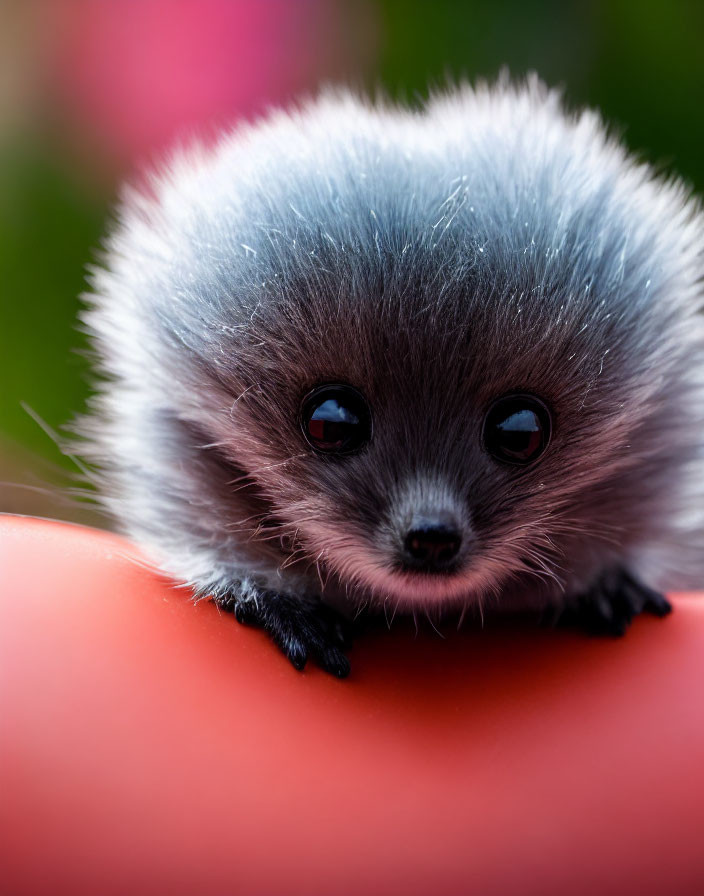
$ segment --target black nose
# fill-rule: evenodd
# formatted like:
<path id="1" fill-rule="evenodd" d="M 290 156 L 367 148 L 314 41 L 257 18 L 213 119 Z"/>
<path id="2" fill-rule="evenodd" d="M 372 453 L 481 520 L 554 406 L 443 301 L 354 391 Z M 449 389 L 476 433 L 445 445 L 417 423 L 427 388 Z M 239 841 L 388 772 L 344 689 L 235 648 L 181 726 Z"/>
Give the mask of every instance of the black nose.
<path id="1" fill-rule="evenodd" d="M 404 561 L 406 566 L 427 571 L 440 571 L 447 568 L 457 556 L 461 543 L 461 535 L 455 525 L 437 521 L 423 520 L 417 523 L 407 534 L 404 541 Z"/>

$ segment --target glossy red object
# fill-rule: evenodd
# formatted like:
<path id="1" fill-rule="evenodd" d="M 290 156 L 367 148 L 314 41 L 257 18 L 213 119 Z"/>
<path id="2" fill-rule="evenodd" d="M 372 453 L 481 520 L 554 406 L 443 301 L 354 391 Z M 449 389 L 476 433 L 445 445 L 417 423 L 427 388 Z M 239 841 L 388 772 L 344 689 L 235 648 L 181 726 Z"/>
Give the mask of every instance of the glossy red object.
<path id="1" fill-rule="evenodd" d="M 704 892 L 704 597 L 675 596 L 675 612 L 666 619 L 640 618 L 622 640 L 598 640 L 570 633 L 495 625 L 442 639 L 402 629 L 363 638 L 352 650 L 352 676 L 342 683 L 313 667 L 298 675 L 261 632 L 241 627 L 206 601 L 197 605 L 130 557 L 131 546 L 113 535 L 56 523 L 0 516 L 1 617 L 0 889 L 6 894 L 327 894 L 541 894 L 696 894 Z"/>

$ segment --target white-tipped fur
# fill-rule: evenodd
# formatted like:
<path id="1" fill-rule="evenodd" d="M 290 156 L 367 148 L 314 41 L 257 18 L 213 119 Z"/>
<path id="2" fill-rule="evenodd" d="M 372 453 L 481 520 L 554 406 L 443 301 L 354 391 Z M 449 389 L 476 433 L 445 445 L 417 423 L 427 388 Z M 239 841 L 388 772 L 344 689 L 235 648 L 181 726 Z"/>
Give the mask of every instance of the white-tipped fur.
<path id="1" fill-rule="evenodd" d="M 660 589 L 704 586 L 704 326 L 702 318 L 703 233 L 701 210 L 679 181 L 659 177 L 627 154 L 594 112 L 566 113 L 559 95 L 532 78 L 526 83 L 466 86 L 435 96 L 418 112 L 336 91 L 223 136 L 214 148 L 180 151 L 154 176 L 148 192 L 126 191 L 85 315 L 102 373 L 91 415 L 82 422 L 86 457 L 99 469 L 103 502 L 129 534 L 160 558 L 164 570 L 204 594 L 256 587 L 293 594 L 329 592 L 357 601 L 392 602 L 405 609 L 519 595 L 518 603 L 557 602 L 584 589 L 608 567 L 623 564 Z M 395 571 L 394 556 L 410 498 L 430 488 L 432 501 L 453 505 L 477 541 L 457 575 L 416 577 Z M 301 397 L 318 383 L 343 381 L 367 395 L 374 419 L 374 436 L 366 452 L 337 461 L 315 455 L 303 441 L 297 416 Z M 515 389 L 541 395 L 555 411 L 555 436 L 543 460 L 525 473 L 499 467 L 481 447 L 481 422 L 488 402 Z"/>

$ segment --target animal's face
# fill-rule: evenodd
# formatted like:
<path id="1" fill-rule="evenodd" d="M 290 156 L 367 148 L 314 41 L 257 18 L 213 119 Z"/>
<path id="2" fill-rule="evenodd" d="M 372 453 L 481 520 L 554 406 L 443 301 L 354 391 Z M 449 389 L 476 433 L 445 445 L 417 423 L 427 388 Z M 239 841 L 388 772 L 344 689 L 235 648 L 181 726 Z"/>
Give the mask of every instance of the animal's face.
<path id="1" fill-rule="evenodd" d="M 273 505 L 272 515 L 292 535 L 300 557 L 318 562 L 341 582 L 406 605 L 460 600 L 499 587 L 513 572 L 558 578 L 566 559 L 560 552 L 565 536 L 611 537 L 615 519 L 604 520 L 603 493 L 618 491 L 613 478 L 633 463 L 628 441 L 642 422 L 637 419 L 646 398 L 635 393 L 626 359 L 628 331 L 621 335 L 595 321 L 590 327 L 576 309 L 561 318 L 559 306 L 539 307 L 547 296 L 528 297 L 508 281 L 502 294 L 482 296 L 483 282 L 471 276 L 434 305 L 420 284 L 401 295 L 355 295 L 350 281 L 347 295 L 329 303 L 293 290 L 259 309 L 246 325 L 232 354 L 237 372 L 236 402 L 231 413 L 233 455 Z"/>

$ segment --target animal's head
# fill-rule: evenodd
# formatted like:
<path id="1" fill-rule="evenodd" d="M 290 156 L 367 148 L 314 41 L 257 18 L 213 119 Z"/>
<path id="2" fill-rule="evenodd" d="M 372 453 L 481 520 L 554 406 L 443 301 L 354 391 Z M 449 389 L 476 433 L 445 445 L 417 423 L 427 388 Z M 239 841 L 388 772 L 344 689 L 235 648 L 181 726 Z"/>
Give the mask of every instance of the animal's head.
<path id="1" fill-rule="evenodd" d="M 158 188 L 158 198 L 134 205 L 112 248 L 124 277 L 138 246 L 143 259 L 130 293 L 150 335 L 146 359 L 159 357 L 160 399 L 197 423 L 268 504 L 270 517 L 301 554 L 351 586 L 407 604 L 446 601 L 494 590 L 512 573 L 558 578 L 569 561 L 564 546 L 577 540 L 627 541 L 638 527 L 650 525 L 660 472 L 670 433 L 683 426 L 684 366 L 692 345 L 695 229 L 677 187 L 658 183 L 608 138 L 596 116 L 567 117 L 555 96 L 534 84 L 524 89 L 467 90 L 439 98 L 421 113 L 370 107 L 347 96 L 331 96 L 237 134 L 201 159 L 183 159 Z"/>

